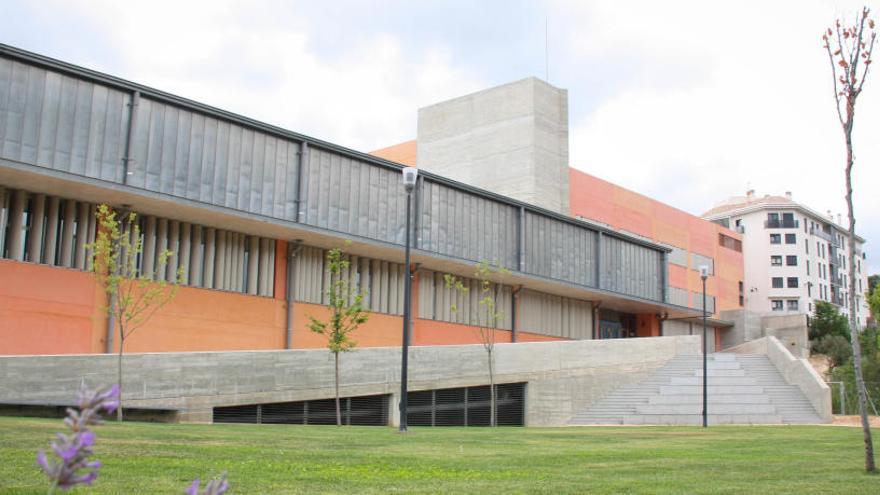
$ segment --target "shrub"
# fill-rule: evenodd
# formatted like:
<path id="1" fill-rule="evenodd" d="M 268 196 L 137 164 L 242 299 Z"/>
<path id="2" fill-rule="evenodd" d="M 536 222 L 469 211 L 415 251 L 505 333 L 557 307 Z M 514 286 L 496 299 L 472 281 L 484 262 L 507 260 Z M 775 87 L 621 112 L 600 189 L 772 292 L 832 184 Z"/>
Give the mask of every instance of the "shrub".
<path id="1" fill-rule="evenodd" d="M 827 355 L 831 360 L 834 367 L 840 366 L 846 363 L 852 355 L 852 351 L 850 343 L 847 339 L 839 335 L 825 335 L 812 345 L 812 352 Z"/>

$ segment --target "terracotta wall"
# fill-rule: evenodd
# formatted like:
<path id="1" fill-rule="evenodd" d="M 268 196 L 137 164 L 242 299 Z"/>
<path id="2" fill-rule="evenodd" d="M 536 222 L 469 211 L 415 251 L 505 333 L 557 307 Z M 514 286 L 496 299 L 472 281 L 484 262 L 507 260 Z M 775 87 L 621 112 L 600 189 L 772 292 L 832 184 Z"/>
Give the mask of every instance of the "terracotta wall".
<path id="1" fill-rule="evenodd" d="M 677 246 L 692 252 L 711 257 L 715 260 L 715 274 L 707 282 L 707 293 L 716 297 L 716 310 L 739 309 L 739 295 L 738 282 L 744 279 L 743 254 L 720 246 L 718 240 L 719 232 L 741 241 L 741 236 L 733 231 L 624 188 L 577 170 L 570 168 L 571 214 L 605 223 L 613 227 L 635 233 L 657 241 Z M 693 292 L 701 292 L 701 282 L 698 272 L 684 267 L 669 264 L 669 285 Z"/>
<path id="2" fill-rule="evenodd" d="M 100 352 L 100 336 L 104 331 L 105 320 L 101 308 L 104 304 L 103 292 L 99 290 L 92 274 L 70 269 L 0 259 L 0 354 L 62 354 Z"/>

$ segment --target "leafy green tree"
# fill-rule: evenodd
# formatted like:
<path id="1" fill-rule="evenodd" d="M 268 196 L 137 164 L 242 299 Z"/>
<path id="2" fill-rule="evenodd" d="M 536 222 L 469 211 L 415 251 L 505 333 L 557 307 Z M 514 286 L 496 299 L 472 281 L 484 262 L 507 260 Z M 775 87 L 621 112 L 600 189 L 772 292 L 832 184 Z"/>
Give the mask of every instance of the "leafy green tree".
<path id="1" fill-rule="evenodd" d="M 874 285 L 870 291 L 868 297 L 868 302 L 870 309 L 872 315 L 875 321 L 880 320 L 880 286 Z M 879 277 L 875 275 L 874 277 Z"/>
<path id="2" fill-rule="evenodd" d="M 836 335 L 826 334 L 812 344 L 812 352 L 825 355 L 831 359 L 833 367 L 838 367 L 844 365 L 848 361 L 852 354 L 850 343 L 844 336 Z"/>
<path id="3" fill-rule="evenodd" d="M 479 296 L 476 326 L 478 336 L 487 354 L 487 361 L 490 390 L 490 426 L 496 426 L 496 391 L 494 373 L 494 348 L 496 341 L 496 330 L 504 315 L 497 307 L 504 276 L 511 272 L 496 262 L 481 261 L 475 268 L 474 277 L 478 283 Z M 449 274 L 444 274 L 445 287 L 453 289 L 461 294 L 468 294 L 470 290 L 459 278 Z M 457 305 L 453 304 L 450 309 L 454 312 L 458 311 Z"/>
<path id="4" fill-rule="evenodd" d="M 846 316 L 841 314 L 833 304 L 825 301 L 816 301 L 814 312 L 811 318 L 809 332 L 810 341 L 817 342 L 825 336 L 834 335 L 842 337 L 848 340 L 850 336 L 849 325 Z"/>
<path id="5" fill-rule="evenodd" d="M 350 262 L 339 248 L 328 251 L 327 258 L 327 271 L 330 277 L 330 285 L 327 290 L 328 303 L 330 314 L 328 321 L 321 321 L 310 315 L 308 327 L 311 331 L 326 336 L 328 340 L 327 347 L 334 357 L 335 373 L 335 395 L 336 417 L 337 426 L 342 426 L 339 389 L 340 379 L 340 353 L 352 351 L 356 346 L 356 342 L 348 335 L 368 320 L 368 315 L 363 308 L 363 294 L 356 288 L 352 287 L 349 281 L 343 274 L 350 267 Z"/>
<path id="6" fill-rule="evenodd" d="M 90 253 L 94 273 L 108 296 L 107 313 L 114 323 L 118 337 L 117 384 L 119 388 L 119 406 L 116 410 L 118 420 L 123 421 L 123 354 L 126 339 L 142 326 L 176 295 L 177 283 L 169 284 L 165 279 L 164 273 L 169 259 L 174 254 L 169 250 L 164 250 L 157 255 L 154 272 L 148 273 L 144 272 L 138 262 L 143 248 L 143 244 L 136 214 L 131 212 L 118 219 L 115 211 L 103 203 L 95 210 L 99 227 L 95 242 L 86 246 Z M 177 272 L 176 283 L 181 282 L 182 269 Z"/>

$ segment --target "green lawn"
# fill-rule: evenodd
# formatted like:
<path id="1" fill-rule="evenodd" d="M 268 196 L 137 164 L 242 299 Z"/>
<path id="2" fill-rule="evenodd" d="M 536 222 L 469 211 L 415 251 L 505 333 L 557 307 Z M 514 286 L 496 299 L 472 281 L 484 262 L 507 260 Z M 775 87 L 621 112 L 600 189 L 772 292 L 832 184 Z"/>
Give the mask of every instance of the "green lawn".
<path id="1" fill-rule="evenodd" d="M 391 428 L 246 425 L 189 425 L 130 423 L 98 426 L 97 457 L 105 463 L 92 493 L 181 493 L 191 479 L 227 472 L 232 486 L 231 493 L 593 493 L 805 493 L 880 494 L 880 477 L 863 474 L 861 430 L 841 427 L 714 427 L 706 431 L 690 427 L 498 428 L 413 428 L 408 435 L 399 435 Z M 46 485 L 34 462 L 34 451 L 46 447 L 54 432 L 61 428 L 60 420 L 0 417 L 0 493 L 44 493 Z"/>

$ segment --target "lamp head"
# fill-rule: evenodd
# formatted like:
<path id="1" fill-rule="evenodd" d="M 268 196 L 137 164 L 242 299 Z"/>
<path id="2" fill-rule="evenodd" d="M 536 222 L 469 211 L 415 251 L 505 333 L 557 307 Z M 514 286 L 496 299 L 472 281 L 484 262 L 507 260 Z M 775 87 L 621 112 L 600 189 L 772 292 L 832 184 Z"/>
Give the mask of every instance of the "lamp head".
<path id="1" fill-rule="evenodd" d="M 700 275 L 701 279 L 706 280 L 709 274 L 709 269 L 707 265 L 701 265 L 699 268 Z"/>
<path id="2" fill-rule="evenodd" d="M 403 184 L 407 193 L 411 193 L 415 187 L 418 175 L 418 169 L 414 167 L 405 167 L 402 171 L 402 176 Z"/>

